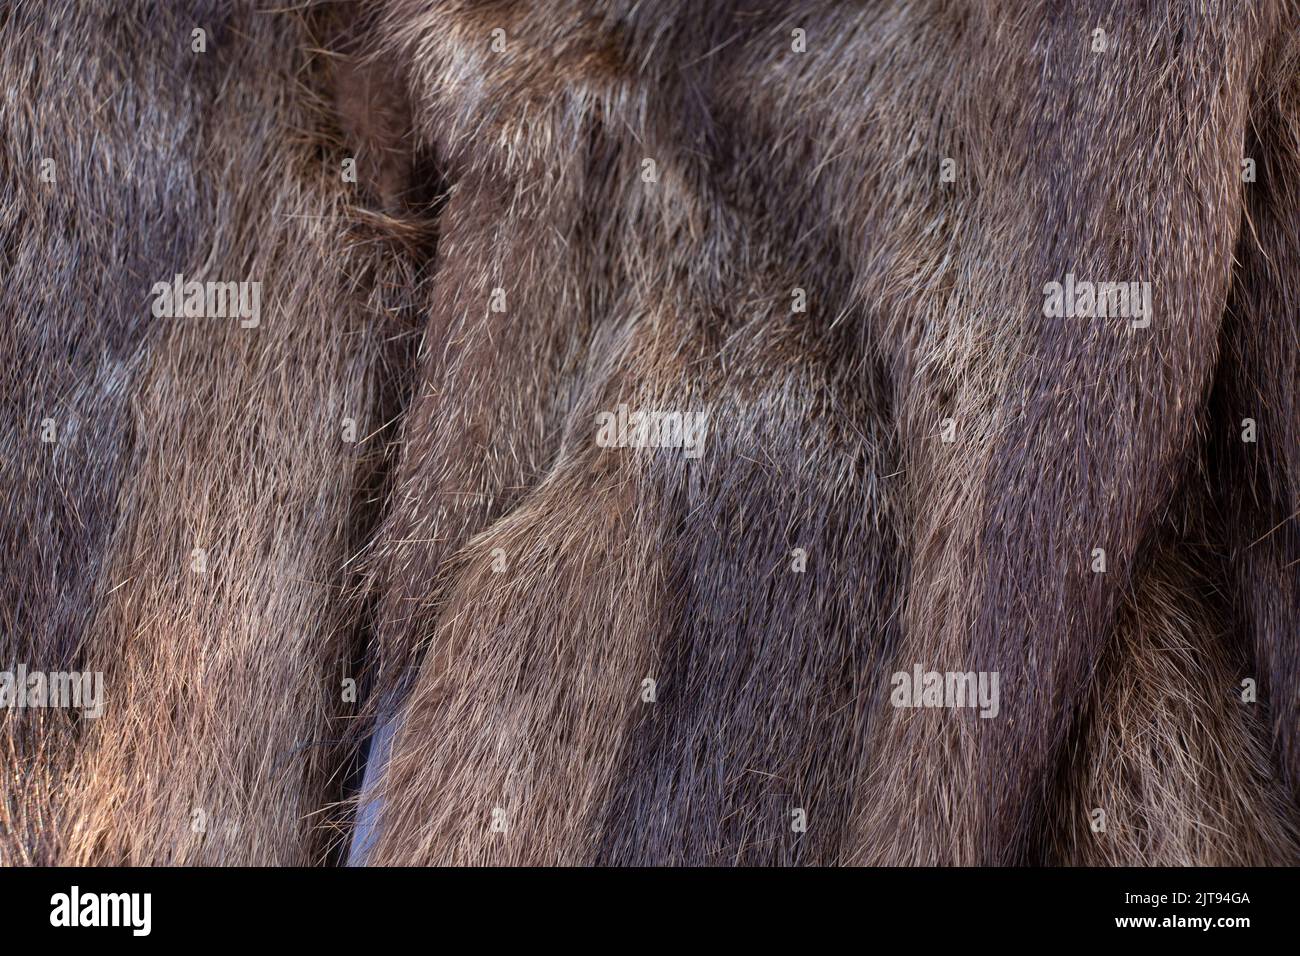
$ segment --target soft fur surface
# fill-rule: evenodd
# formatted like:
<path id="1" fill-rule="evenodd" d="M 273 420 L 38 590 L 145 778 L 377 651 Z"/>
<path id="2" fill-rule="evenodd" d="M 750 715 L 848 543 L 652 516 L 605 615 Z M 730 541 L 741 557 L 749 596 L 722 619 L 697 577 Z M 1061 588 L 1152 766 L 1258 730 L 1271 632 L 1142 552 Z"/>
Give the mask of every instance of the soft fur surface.
<path id="1" fill-rule="evenodd" d="M 0 284 L 6 441 L 0 651 L 32 668 L 104 671 L 108 704 L 97 721 L 40 711 L 1 714 L 0 863 L 738 865 L 1294 864 L 1299 861 L 1300 400 L 1297 13 L 1288 3 L 974 3 L 963 0 L 477 3 L 401 0 L 309 8 L 122 3 L 99 10 L 61 1 L 0 9 Z M 189 278 L 262 280 L 262 323 L 152 317 L 148 289 L 178 272 Z M 596 414 L 619 406 L 707 413 L 704 453 L 597 445 Z M 890 675 L 914 668 L 1000 674 L 1000 714 L 890 706 Z M 1152 321 L 1045 317 L 1042 287 L 1065 277 L 1152 283 Z M 57 160 L 57 185 L 37 178 L 45 156 Z M 207 53 L 190 51 L 193 27 L 208 29 Z M 42 419 L 58 422 L 59 442 L 41 442 Z"/>

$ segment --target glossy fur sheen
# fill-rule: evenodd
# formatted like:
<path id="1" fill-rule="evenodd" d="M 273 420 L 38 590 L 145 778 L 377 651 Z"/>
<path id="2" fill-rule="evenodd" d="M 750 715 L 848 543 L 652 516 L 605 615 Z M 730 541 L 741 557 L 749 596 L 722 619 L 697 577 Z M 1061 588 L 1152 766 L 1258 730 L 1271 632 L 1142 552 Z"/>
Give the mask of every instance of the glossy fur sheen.
<path id="1" fill-rule="evenodd" d="M 110 702 L 100 720 L 1 714 L 0 863 L 333 863 L 385 865 L 1293 864 L 1300 861 L 1297 616 L 1300 612 L 1300 344 L 1297 340 L 1300 114 L 1294 10 L 1283 4 L 869 2 L 387 1 L 298 12 L 124 4 L 125 20 L 67 3 L 0 11 L 0 68 L 11 82 L 0 110 L 0 251 L 7 450 L 0 650 L 32 667 L 103 669 Z M 152 319 L 148 287 L 173 275 L 263 281 L 261 329 L 218 319 Z M 891 707 L 890 674 L 913 669 L 999 672 L 1001 713 Z M 1066 276 L 1152 283 L 1153 321 L 1044 317 L 1043 288 Z M 705 451 L 597 446 L 596 413 L 618 407 L 706 412 Z M 378 736 L 355 801 L 347 785 L 366 735 Z M 70 29 L 120 56 L 61 48 Z M 60 157 L 57 189 L 35 177 L 44 155 Z M 210 24 L 207 55 L 189 52 L 190 28 Z M 363 705 L 339 699 L 343 679 L 359 679 Z M 42 418 L 60 421 L 60 443 L 39 442 Z M 357 156 L 359 183 L 340 180 L 342 157 Z M 1258 181 L 1242 183 L 1241 157 L 1257 159 Z M 339 438 L 345 416 L 359 422 L 355 446 Z M 1242 418 L 1258 422 L 1258 442 L 1240 441 Z M 1244 678 L 1258 682 L 1260 702 L 1241 702 Z"/>

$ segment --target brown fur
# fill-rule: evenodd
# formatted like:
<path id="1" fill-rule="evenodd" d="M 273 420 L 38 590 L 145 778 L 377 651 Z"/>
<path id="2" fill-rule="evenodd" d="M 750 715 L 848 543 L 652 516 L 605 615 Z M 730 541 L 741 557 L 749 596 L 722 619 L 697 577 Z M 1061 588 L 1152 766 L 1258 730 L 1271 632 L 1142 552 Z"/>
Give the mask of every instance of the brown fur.
<path id="1" fill-rule="evenodd" d="M 401 634 L 430 629 L 431 659 L 414 691 L 384 796 L 391 822 L 374 851 L 378 861 L 861 862 L 1014 862 L 1028 860 L 1054 810 L 1048 789 L 1123 594 L 1135 589 L 1139 557 L 1198 440 L 1241 212 L 1240 147 L 1273 13 L 1247 6 L 1187 23 L 1176 47 L 1161 17 L 1103 19 L 1118 45 L 1111 61 L 1086 50 L 1097 17 L 1022 13 L 886 4 L 871 17 L 828 7 L 781 19 L 714 8 L 709 23 L 622 11 L 623 56 L 591 58 L 606 23 L 556 37 L 552 18 L 519 6 L 392 13 L 412 64 L 418 116 L 461 190 L 515 195 L 508 211 L 480 223 L 493 254 L 448 253 L 447 281 L 474 276 L 441 306 L 483 324 L 492 274 L 509 275 L 530 335 L 583 313 L 581 305 L 557 317 L 553 297 L 566 275 L 591 283 L 581 248 L 626 250 L 598 275 L 609 291 L 597 378 L 569 414 L 575 432 L 617 400 L 709 407 L 715 447 L 693 473 L 660 454 L 623 455 L 616 474 L 644 513 L 668 509 L 680 531 L 623 573 L 629 587 L 661 575 L 668 599 L 648 620 L 657 654 L 625 657 L 625 695 L 612 711 L 583 695 L 592 678 L 581 666 L 549 679 L 508 680 L 506 660 L 636 647 L 644 630 L 617 626 L 606 584 L 572 584 L 601 623 L 576 629 L 553 588 L 565 565 L 522 568 L 504 584 L 452 568 L 449 602 L 433 587 Z M 1286 803 L 1207 758 L 1184 758 L 1163 715 L 1146 710 L 1170 791 L 1202 793 L 1215 781 L 1229 788 L 1207 804 L 1110 795 L 1127 834 L 1147 814 L 1149 860 L 1295 859 Z M 882 710 L 881 681 L 858 683 L 887 661 L 1000 671 L 1010 683 L 1007 717 L 986 723 L 942 712 Z M 1161 297 L 1153 328 L 1142 338 L 1121 325 L 1052 323 L 1037 316 L 1041 283 L 1070 269 L 1107 275 L 1150 275 Z M 1139 687 L 1217 701 L 1232 690 L 1191 686 L 1176 644 L 1182 621 L 1153 614 L 1119 650 Z M 541 218 L 568 241 L 540 272 L 493 270 L 503 248 L 533 249 Z M 610 468 L 587 442 L 562 442 L 536 494 L 554 501 L 553 481 L 577 467 L 593 479 Z M 571 492 L 566 507 L 532 533 L 549 541 L 582 522 L 590 500 Z M 802 534 L 827 578 L 789 576 L 783 559 Z M 554 804 L 577 760 L 592 761 L 582 779 L 610 795 Z M 649 713 L 631 698 L 642 661 L 668 688 Z M 655 156 L 665 168 L 661 189 L 638 191 L 628 157 Z M 781 299 L 791 284 L 810 287 L 814 321 L 792 323 Z M 1142 863 L 1141 842 L 1120 837 L 1087 858 Z M 791 806 L 812 806 L 819 835 L 800 840 L 783 824 Z M 660 44 L 658 65 L 629 73 L 641 27 Z M 802 61 L 782 51 L 794 23 L 823 39 Z M 587 542 L 607 563 L 629 561 L 621 530 Z M 945 194 L 933 169 L 942 155 L 958 156 L 967 175 Z M 464 629 L 486 619 L 487 656 L 459 656 Z M 579 750 L 560 747 L 596 708 L 607 718 Z M 1225 711 L 1222 736 L 1254 740 L 1250 713 Z M 484 39 L 494 25 L 504 27 L 516 50 L 493 60 Z M 623 740 L 620 777 L 602 785 L 613 740 Z M 955 416 L 963 439 L 943 447 L 935 424 Z M 517 827 L 504 837 L 486 826 L 498 804 Z M 593 205 L 603 217 L 594 240 L 577 225 Z M 1109 552 L 1107 577 L 1089 571 L 1092 546 Z M 431 385 L 433 402 L 461 402 L 465 390 Z M 1265 821 L 1231 814 L 1230 800 L 1248 800 Z M 1083 767 L 1080 787 L 1123 770 Z M 847 441 L 825 428 L 844 416 L 856 424 Z M 474 368 L 478 381 L 517 381 L 508 373 Z M 1232 677 L 1227 646 L 1209 674 Z M 859 640 L 840 645 L 835 634 L 849 620 Z M 816 109 L 835 77 L 835 111 Z M 1171 144 L 1151 161 L 1152 128 Z M 875 517 L 853 537 L 851 512 Z M 532 57 L 560 46 L 548 71 Z M 491 530 L 468 553 L 484 561 Z M 1215 828 L 1206 806 L 1238 827 Z M 952 106 L 925 98 L 953 89 Z M 872 68 L 887 47 L 891 70 Z M 1211 654 L 1220 635 L 1198 634 Z M 874 477 L 836 487 L 836 476 Z M 526 496 L 514 515 L 535 514 Z"/>
<path id="2" fill-rule="evenodd" d="M 1291 5 L 1227 0 L 1200 11 L 1169 5 L 924 2 L 547 3 L 392 0 L 295 14 L 239 8 L 213 25 L 208 55 L 189 53 L 189 28 L 217 14 L 131 10 L 158 49 L 140 50 L 81 7 L 0 12 L 0 75 L 25 80 L 23 102 L 70 105 L 0 113 L 0 306 L 29 322 L 4 336 L 16 496 L 4 533 L 3 649 L 30 662 L 104 670 L 111 704 L 99 721 L 11 716 L 0 739 L 15 769 L 0 786 L 0 861 L 86 863 L 308 863 L 330 861 L 349 832 L 353 742 L 374 734 L 351 861 L 381 864 L 1282 864 L 1300 861 L 1296 740 L 1297 488 L 1296 137 Z M 147 288 L 170 275 L 264 279 L 262 327 L 149 317 Z M 1044 317 L 1041 288 L 1065 275 L 1153 282 L 1153 323 Z M 597 447 L 595 416 L 618 405 L 708 412 L 705 452 Z M 1000 673 L 1001 715 L 890 707 L 889 674 L 913 668 Z M 127 57 L 75 59 L 56 44 L 72 25 Z M 52 449 L 33 438 L 47 407 L 77 425 Z M 35 156 L 61 156 L 59 191 L 36 189 Z M 361 679 L 364 709 L 339 699 L 345 677 Z M 1260 181 L 1242 185 L 1241 156 L 1258 157 Z M 1259 420 L 1258 444 L 1238 440 L 1241 417 Z M 342 157 L 357 156 L 360 183 L 340 180 Z M 1258 678 L 1261 703 L 1241 702 L 1243 678 Z M 208 549 L 209 572 L 190 571 L 192 548 Z M 942 158 L 956 158 L 956 182 L 939 181 Z M 365 441 L 339 440 L 348 415 Z"/>
<path id="3" fill-rule="evenodd" d="M 34 780 L 9 777 L 3 803 L 25 826 L 4 827 L 5 859 L 69 863 L 310 863 L 326 858 L 321 810 L 341 793 L 342 757 L 342 678 L 348 677 L 360 609 L 343 596 L 346 558 L 359 546 L 371 479 L 392 412 L 389 381 L 405 333 L 386 288 L 414 285 L 407 261 L 354 230 L 347 204 L 356 194 L 340 180 L 341 143 L 326 124 L 324 67 L 309 57 L 310 35 L 298 17 L 241 7 L 185 12 L 124 3 L 124 17 L 81 5 L 22 7 L 11 13 L 0 49 L 30 70 L 32 102 L 62 104 L 32 116 L 8 114 L 4 176 L 8 218 L 5 308 L 32 325 L 10 333 L 11 350 L 39 340 L 46 351 L 7 359 L 35 384 L 35 400 L 16 386 L 5 391 L 21 410 L 11 443 L 27 477 L 14 506 L 55 526 L 7 525 L 5 634 L 17 659 L 35 667 L 75 666 L 105 672 L 107 712 L 27 750 L 21 718 L 15 738 Z M 234 319 L 153 319 L 149 286 L 178 272 L 200 279 L 264 279 L 261 326 L 244 330 Z M 59 186 L 34 189 L 37 156 L 57 158 Z M 59 419 L 64 437 L 54 448 L 39 443 L 38 420 L 48 413 Z M 71 36 L 106 51 L 157 45 L 132 57 L 87 54 Z M 190 52 L 190 29 L 208 29 L 207 53 Z M 347 416 L 359 423 L 357 445 L 340 440 Z M 191 570 L 195 547 L 207 551 L 206 573 Z"/>

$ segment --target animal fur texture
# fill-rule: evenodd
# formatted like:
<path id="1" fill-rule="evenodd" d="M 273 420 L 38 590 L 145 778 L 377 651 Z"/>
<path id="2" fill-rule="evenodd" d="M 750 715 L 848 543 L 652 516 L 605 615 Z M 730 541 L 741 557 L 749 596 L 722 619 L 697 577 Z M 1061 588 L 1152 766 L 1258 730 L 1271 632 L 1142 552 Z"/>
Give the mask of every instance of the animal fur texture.
<path id="1" fill-rule="evenodd" d="M 713 2 L 388 0 L 312 5 L 20 2 L 0 7 L 0 302 L 5 407 L 0 666 L 103 672 L 108 701 L 99 719 L 49 709 L 0 713 L 0 863 L 504 865 L 1289 865 L 1300 861 L 1300 325 L 1300 89 L 1296 7 L 1276 0 L 1201 3 L 741 0 Z M 177 274 L 203 281 L 261 281 L 261 323 L 151 315 L 150 287 Z M 998 674 L 999 712 L 891 706 L 891 675 L 914 669 Z M 707 424 L 700 453 L 598 442 L 599 417 L 620 407 L 699 414 Z M 1067 277 L 1150 284 L 1148 319 L 1047 315 L 1043 290 Z"/>

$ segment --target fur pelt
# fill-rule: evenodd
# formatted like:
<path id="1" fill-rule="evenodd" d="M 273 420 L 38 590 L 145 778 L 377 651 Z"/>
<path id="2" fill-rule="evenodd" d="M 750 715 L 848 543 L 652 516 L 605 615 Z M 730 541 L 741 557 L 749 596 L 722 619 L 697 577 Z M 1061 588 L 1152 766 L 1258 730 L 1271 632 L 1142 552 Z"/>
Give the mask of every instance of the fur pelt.
<path id="1" fill-rule="evenodd" d="M 1 535 L 0 650 L 33 668 L 103 671 L 107 709 L 94 721 L 47 710 L 1 715 L 0 862 L 286 864 L 1293 864 L 1300 861 L 1300 533 L 1299 128 L 1295 8 L 1272 0 L 1204 3 L 732 0 L 717 2 L 386 0 L 301 9 L 120 2 L 103 9 L 61 2 L 0 8 L 0 279 L 8 499 Z M 149 287 L 173 276 L 262 281 L 262 324 L 150 315 Z M 891 675 L 914 669 L 999 674 L 999 712 L 891 706 Z M 1066 277 L 1151 284 L 1150 322 L 1045 315 L 1044 288 Z M 622 406 L 705 415 L 703 453 L 598 442 L 597 416 Z M 57 183 L 37 177 L 43 157 L 56 159 Z"/>

